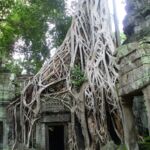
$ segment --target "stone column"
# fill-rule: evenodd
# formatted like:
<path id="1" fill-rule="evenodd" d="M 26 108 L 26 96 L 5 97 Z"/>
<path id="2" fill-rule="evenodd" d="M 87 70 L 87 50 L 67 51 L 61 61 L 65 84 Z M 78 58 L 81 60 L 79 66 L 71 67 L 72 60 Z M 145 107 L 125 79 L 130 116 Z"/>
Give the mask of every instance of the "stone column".
<path id="1" fill-rule="evenodd" d="M 3 139 L 3 143 L 4 147 L 3 148 L 4 150 L 8 150 L 9 149 L 8 142 L 8 135 L 9 129 L 8 125 L 6 121 L 6 119 L 4 119 L 3 124 L 3 132 L 4 130 L 3 134 L 4 132 Z"/>
<path id="2" fill-rule="evenodd" d="M 40 123 L 36 125 L 36 140 L 37 150 L 45 150 L 46 148 L 46 127 L 44 123 Z"/>
<path id="3" fill-rule="evenodd" d="M 128 150 L 139 150 L 137 140 L 137 135 L 136 128 L 134 120 L 133 110 L 132 109 L 133 101 L 133 97 L 129 97 L 127 98 L 122 98 L 122 102 L 123 116 L 124 121 L 123 124 L 124 128 L 123 126 L 124 129 L 125 143 L 127 147 Z"/>
<path id="4" fill-rule="evenodd" d="M 147 110 L 148 124 L 149 136 L 150 134 L 150 85 L 147 86 L 147 87 L 143 89 L 144 98 L 145 102 L 146 110 Z"/>
<path id="5" fill-rule="evenodd" d="M 68 125 L 66 123 L 64 126 L 64 146 L 65 150 L 69 150 L 68 147 L 68 140 L 69 142 L 68 137 Z"/>

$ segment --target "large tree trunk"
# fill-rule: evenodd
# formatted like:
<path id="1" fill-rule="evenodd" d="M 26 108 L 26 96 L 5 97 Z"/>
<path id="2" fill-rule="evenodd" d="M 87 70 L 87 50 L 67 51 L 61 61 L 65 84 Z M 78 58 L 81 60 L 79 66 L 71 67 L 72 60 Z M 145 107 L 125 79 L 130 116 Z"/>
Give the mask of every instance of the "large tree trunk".
<path id="1" fill-rule="evenodd" d="M 26 146 L 28 146 L 32 128 L 39 114 L 41 102 L 41 96 L 47 98 L 49 95 L 49 100 L 52 98 L 59 100 L 71 111 L 72 131 L 71 149 L 79 149 L 77 142 L 77 137 L 74 126 L 75 124 L 75 115 L 81 125 L 82 132 L 84 139 L 85 150 L 93 150 L 99 147 L 99 149 L 108 142 L 111 138 L 109 131 L 109 127 L 107 115 L 109 113 L 111 123 L 117 136 L 121 138 L 122 122 L 121 115 L 121 111 L 115 86 L 118 76 L 117 71 L 117 66 L 115 62 L 115 58 L 113 57 L 114 45 L 111 37 L 109 12 L 107 0 L 79 0 L 78 8 L 74 17 L 70 28 L 63 43 L 57 50 L 55 55 L 41 69 L 27 85 L 22 92 L 20 103 L 20 110 L 23 116 L 19 116 L 24 119 L 21 119 L 24 125 L 28 123 L 28 129 L 24 126 L 23 134 L 28 134 L 28 139 L 22 138 L 22 142 L 24 142 Z M 69 98 L 71 97 L 72 103 L 70 104 L 65 101 Z"/>

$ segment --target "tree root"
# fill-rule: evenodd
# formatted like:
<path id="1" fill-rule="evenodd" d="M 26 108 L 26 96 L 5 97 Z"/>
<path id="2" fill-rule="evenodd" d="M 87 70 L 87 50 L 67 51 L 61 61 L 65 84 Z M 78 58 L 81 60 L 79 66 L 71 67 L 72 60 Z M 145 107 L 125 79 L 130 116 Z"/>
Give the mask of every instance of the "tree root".
<path id="1" fill-rule="evenodd" d="M 113 53 L 115 48 L 111 37 L 110 20 L 107 0 L 80 0 L 77 12 L 72 20 L 72 24 L 63 43 L 57 50 L 55 54 L 41 69 L 26 86 L 22 92 L 20 102 L 20 117 L 22 132 L 22 143 L 28 147 L 29 147 L 30 139 L 33 126 L 39 116 L 42 100 L 44 96 L 49 100 L 48 97 L 61 100 L 64 105 L 71 110 L 71 121 L 72 131 L 71 129 L 72 138 L 69 143 L 72 150 L 76 150 L 80 149 L 78 146 L 76 136 L 74 118 L 76 116 L 80 122 L 86 150 L 92 150 L 96 149 L 96 143 L 100 147 L 108 142 L 110 135 L 107 124 L 107 112 L 109 112 L 113 126 L 121 139 L 122 119 L 121 110 L 115 86 L 118 78 L 117 67 Z M 79 66 L 86 78 L 86 81 L 78 88 L 72 84 L 71 71 L 76 65 Z M 71 103 L 65 101 L 69 96 Z"/>

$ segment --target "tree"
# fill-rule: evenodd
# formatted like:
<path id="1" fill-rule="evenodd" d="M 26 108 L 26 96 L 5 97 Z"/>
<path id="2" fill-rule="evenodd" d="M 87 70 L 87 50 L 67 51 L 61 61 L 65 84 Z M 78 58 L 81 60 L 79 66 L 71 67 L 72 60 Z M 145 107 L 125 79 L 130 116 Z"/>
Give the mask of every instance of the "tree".
<path id="1" fill-rule="evenodd" d="M 1 0 L 0 5 L 0 21 L 4 21 L 9 13 L 10 13 L 11 10 L 14 5 L 14 0 Z"/>
<path id="2" fill-rule="evenodd" d="M 19 55 L 23 55 L 25 60 L 18 65 L 27 70 L 27 73 L 33 73 L 37 72 L 43 63 L 49 56 L 50 51 L 47 42 L 46 44 L 46 39 L 45 35 L 48 31 L 49 29 L 48 22 L 50 22 L 54 24 L 56 29 L 55 30 L 56 31 L 51 31 L 51 33 L 53 41 L 53 46 L 58 46 L 59 43 L 56 35 L 55 38 L 53 35 L 61 34 L 62 36 L 59 37 L 59 41 L 62 41 L 63 38 L 66 33 L 66 28 L 67 24 L 70 24 L 70 21 L 65 14 L 65 5 L 63 0 L 60 4 L 60 0 L 55 1 L 53 0 L 30 0 L 26 1 L 18 1 L 12 6 L 11 11 L 7 16 L 5 20 L 0 23 L 0 29 L 1 33 L 0 38 L 0 48 L 1 56 L 9 57 L 8 56 L 12 58 L 11 64 L 14 60 L 12 56 L 15 52 L 19 53 Z M 58 20 L 60 23 L 60 19 L 63 19 L 66 24 L 63 24 L 58 26 Z M 10 62 L 6 65 L 13 68 L 14 66 L 15 65 L 10 65 Z M 17 41 L 21 41 L 21 43 L 25 43 L 20 45 L 21 44 Z M 60 29 L 58 31 L 57 28 L 58 28 Z"/>
<path id="3" fill-rule="evenodd" d="M 63 105 L 69 109 L 71 114 L 71 134 L 69 138 L 70 150 L 76 150 L 80 149 L 75 125 L 76 121 L 80 125 L 83 137 L 82 139 L 83 145 L 83 149 L 90 150 L 100 149 L 104 145 L 111 139 L 116 140 L 112 137 L 114 135 L 122 140 L 122 121 L 121 110 L 115 86 L 118 78 L 117 67 L 113 54 L 114 48 L 113 42 L 111 37 L 110 24 L 108 5 L 106 0 L 81 0 L 79 2 L 78 9 L 72 21 L 72 23 L 67 35 L 62 45 L 58 48 L 56 53 L 41 69 L 25 87 L 20 99 L 10 105 L 15 115 L 18 108 L 21 113 L 20 124 L 23 129 L 22 136 L 22 142 L 27 147 L 29 147 L 30 139 L 33 130 L 32 130 L 39 116 L 42 101 L 41 98 L 48 102 L 52 99 L 60 101 Z M 24 125 L 28 123 L 28 127 Z M 28 135 L 27 138 L 23 135 Z M 18 140 L 16 135 L 16 141 Z"/>

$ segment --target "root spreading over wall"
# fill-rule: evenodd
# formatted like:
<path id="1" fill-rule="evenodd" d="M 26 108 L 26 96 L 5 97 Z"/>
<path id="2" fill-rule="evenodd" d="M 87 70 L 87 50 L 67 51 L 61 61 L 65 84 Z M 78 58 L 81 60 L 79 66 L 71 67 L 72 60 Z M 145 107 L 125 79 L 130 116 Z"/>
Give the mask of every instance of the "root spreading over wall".
<path id="1" fill-rule="evenodd" d="M 56 100 L 54 99 L 60 100 L 62 104 L 66 106 L 71 111 L 71 132 L 69 144 L 70 144 L 70 149 L 75 150 L 79 150 L 80 148 L 77 141 L 77 136 L 75 130 L 75 123 L 77 120 L 81 127 L 85 149 L 86 150 L 94 150 L 99 147 L 99 149 L 111 139 L 110 129 L 108 121 L 111 123 L 117 136 L 121 139 L 122 133 L 122 123 L 121 110 L 115 86 L 118 77 L 117 68 L 114 55 L 113 57 L 114 46 L 111 35 L 110 25 L 111 23 L 109 15 L 108 5 L 106 0 L 80 0 L 78 7 L 70 28 L 63 43 L 57 50 L 55 54 L 41 69 L 25 87 L 21 94 L 21 98 L 10 104 L 10 107 L 14 114 L 14 121 L 18 124 L 15 124 L 15 143 L 13 147 L 14 150 L 19 139 L 26 147 L 29 147 L 31 135 L 37 120 L 39 119 L 40 109 L 43 102 L 47 103 L 51 99 Z M 18 111 L 20 116 L 19 123 L 16 122 L 17 118 L 16 113 Z M 17 132 L 19 126 L 21 133 Z"/>

